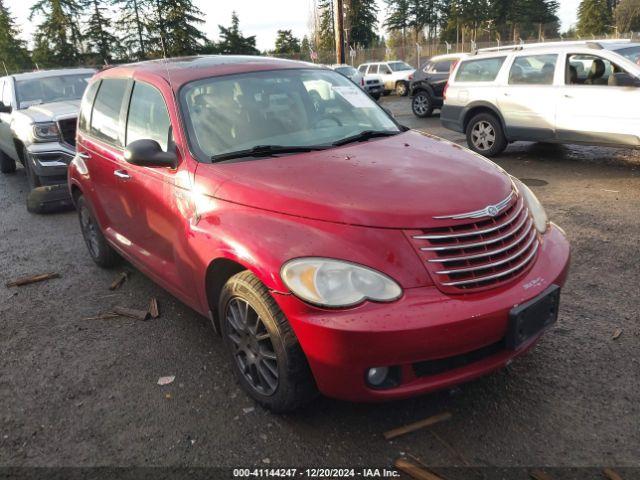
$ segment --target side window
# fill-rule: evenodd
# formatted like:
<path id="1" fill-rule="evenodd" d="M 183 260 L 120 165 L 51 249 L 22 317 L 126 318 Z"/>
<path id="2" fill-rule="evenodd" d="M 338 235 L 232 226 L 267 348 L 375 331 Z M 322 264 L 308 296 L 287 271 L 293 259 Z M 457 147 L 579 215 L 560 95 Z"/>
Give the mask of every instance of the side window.
<path id="1" fill-rule="evenodd" d="M 377 74 L 378 72 L 378 65 L 376 64 L 371 64 L 369 68 L 369 74 Z"/>
<path id="2" fill-rule="evenodd" d="M 87 132 L 88 131 L 91 118 L 91 112 L 96 94 L 101 81 L 95 81 L 88 87 L 84 94 L 81 102 L 78 125 L 79 130 L 83 132 Z"/>
<path id="3" fill-rule="evenodd" d="M 120 113 L 122 104 L 127 88 L 127 81 L 123 79 L 104 79 L 101 83 L 100 88 L 97 94 L 91 118 L 90 133 L 97 138 L 118 146 L 122 145 L 122 129 L 120 123 Z"/>
<path id="4" fill-rule="evenodd" d="M 454 61 L 449 60 L 447 61 L 440 61 L 433 64 L 432 71 L 435 73 L 449 73 L 451 69 L 453 62 Z"/>
<path id="5" fill-rule="evenodd" d="M 504 62 L 506 57 L 494 57 L 490 58 L 465 61 L 460 65 L 456 75 L 456 82 L 489 82 L 495 80 Z"/>
<path id="6" fill-rule="evenodd" d="M 583 54 L 571 54 L 567 56 L 566 77 L 566 84 L 573 85 L 600 86 L 617 86 L 617 80 L 615 74 L 626 73 L 623 69 L 614 64 L 607 59 L 595 55 Z"/>
<path id="7" fill-rule="evenodd" d="M 552 85 L 557 61 L 557 55 L 553 54 L 547 55 L 536 55 L 520 56 L 515 59 L 510 70 L 508 83 L 511 85 Z"/>
<path id="8" fill-rule="evenodd" d="M 126 134 L 126 141 L 127 145 L 136 140 L 143 139 L 149 139 L 157 141 L 163 150 L 167 151 L 171 126 L 166 104 L 160 92 L 152 86 L 137 81 L 134 86 L 129 107 Z"/>
<path id="9" fill-rule="evenodd" d="M 360 73 L 365 74 L 367 70 L 368 66 L 366 65 L 361 65 L 358 69 Z"/>
<path id="10" fill-rule="evenodd" d="M 380 66 L 379 73 L 384 74 L 391 74 L 392 72 L 389 66 L 385 65 L 386 64 L 381 64 Z"/>

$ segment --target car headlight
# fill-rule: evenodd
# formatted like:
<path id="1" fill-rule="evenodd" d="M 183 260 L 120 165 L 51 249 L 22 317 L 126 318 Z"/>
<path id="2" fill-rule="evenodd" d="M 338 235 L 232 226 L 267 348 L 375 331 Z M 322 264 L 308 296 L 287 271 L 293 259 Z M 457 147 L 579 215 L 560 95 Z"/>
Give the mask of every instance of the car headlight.
<path id="1" fill-rule="evenodd" d="M 33 134 L 34 140 L 39 141 L 37 140 L 44 141 L 57 140 L 59 137 L 59 130 L 57 124 L 54 122 L 41 122 L 33 125 Z"/>
<path id="2" fill-rule="evenodd" d="M 401 297 L 402 289 L 395 281 L 383 274 L 372 269 L 344 261 L 324 258 L 310 257 L 291 260 L 284 264 L 281 271 L 281 277 L 289 289 L 298 297 L 312 304 L 329 307 L 344 307 L 353 306 L 368 300 L 383 302 L 389 302 Z"/>
<path id="3" fill-rule="evenodd" d="M 541 234 L 546 232 L 549 222 L 549 220 L 544 208 L 531 189 L 522 182 L 514 177 L 511 177 L 517 189 L 522 195 L 532 215 L 535 227 Z"/>

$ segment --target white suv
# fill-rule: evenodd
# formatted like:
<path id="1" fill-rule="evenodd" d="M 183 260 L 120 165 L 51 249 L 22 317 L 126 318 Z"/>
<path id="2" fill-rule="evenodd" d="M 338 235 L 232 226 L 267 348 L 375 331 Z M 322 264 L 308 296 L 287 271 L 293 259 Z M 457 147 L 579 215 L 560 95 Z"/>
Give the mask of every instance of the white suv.
<path id="1" fill-rule="evenodd" d="M 390 61 L 386 62 L 377 62 L 361 64 L 357 69 L 366 79 L 370 76 L 376 76 L 381 78 L 384 84 L 385 94 L 395 91 L 399 96 L 406 96 L 409 91 L 409 87 L 414 75 L 415 69 L 408 64 L 402 61 Z"/>
<path id="2" fill-rule="evenodd" d="M 599 43 L 520 47 L 482 52 L 462 60 L 453 71 L 445 92 L 445 102 L 440 114 L 443 126 L 466 134 L 469 148 L 486 156 L 493 156 L 502 152 L 509 142 L 521 140 L 560 143 L 576 143 L 631 147 L 640 147 L 640 66 Z"/>

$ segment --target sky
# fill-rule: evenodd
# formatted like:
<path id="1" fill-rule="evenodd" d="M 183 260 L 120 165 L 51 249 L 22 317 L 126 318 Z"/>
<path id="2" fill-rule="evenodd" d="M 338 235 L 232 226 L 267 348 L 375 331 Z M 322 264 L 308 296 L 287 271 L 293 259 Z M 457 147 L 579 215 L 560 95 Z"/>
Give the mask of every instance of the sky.
<path id="1" fill-rule="evenodd" d="M 244 35 L 255 35 L 257 40 L 257 48 L 262 51 L 274 48 L 277 29 L 291 29 L 296 37 L 300 38 L 308 32 L 312 0 L 237 0 L 231 1 L 209 0 L 194 0 L 195 4 L 202 10 L 206 23 L 202 29 L 208 37 L 214 39 L 218 38 L 218 24 L 229 26 L 233 9 L 238 13 L 240 21 L 240 27 Z M 30 42 L 34 30 L 38 22 L 36 17 L 33 22 L 28 20 L 30 8 L 37 0 L 11 0 L 8 5 L 20 28 L 22 38 Z M 559 16 L 562 23 L 562 30 L 566 30 L 576 22 L 576 13 L 580 0 L 560 0 Z M 382 23 L 384 16 L 383 0 L 377 0 L 380 7 L 379 19 Z"/>

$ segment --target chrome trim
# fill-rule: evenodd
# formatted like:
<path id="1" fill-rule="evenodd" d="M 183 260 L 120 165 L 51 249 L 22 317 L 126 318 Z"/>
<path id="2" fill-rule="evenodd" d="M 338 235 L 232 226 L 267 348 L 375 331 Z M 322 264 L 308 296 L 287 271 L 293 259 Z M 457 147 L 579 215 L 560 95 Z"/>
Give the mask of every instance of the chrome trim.
<path id="1" fill-rule="evenodd" d="M 489 228 L 482 230 L 471 231 L 462 233 L 457 233 L 437 235 L 421 235 L 413 236 L 414 239 L 423 240 L 435 240 L 451 238 L 459 238 L 471 236 L 480 235 L 492 232 L 500 229 L 510 224 L 519 216 L 525 206 L 523 201 L 516 213 L 512 216 L 505 222 L 499 225 Z"/>
<path id="2" fill-rule="evenodd" d="M 492 217 L 495 216 L 508 205 L 511 200 L 516 193 L 513 189 L 510 194 L 504 199 L 494 205 L 489 205 L 479 210 L 458 214 L 451 215 L 437 216 L 432 217 L 435 219 L 452 219 L 456 220 L 463 219 L 474 219 L 486 216 Z M 489 212 L 490 209 L 496 209 L 496 213 L 492 215 Z"/>
<path id="3" fill-rule="evenodd" d="M 131 178 L 129 174 L 125 171 L 121 170 L 116 170 L 113 172 L 114 176 L 115 176 L 121 179 L 129 179 Z"/>
<path id="4" fill-rule="evenodd" d="M 492 263 L 485 264 L 468 267 L 457 269 L 439 271 L 435 272 L 440 275 L 447 275 L 451 274 L 471 272 L 475 271 L 479 271 L 499 266 L 514 260 L 522 255 L 531 245 L 535 239 L 535 235 L 530 238 L 530 239 L 525 246 L 512 255 L 508 257 Z M 536 239 L 536 250 L 538 246 L 538 241 Z"/>
<path id="5" fill-rule="evenodd" d="M 38 159 L 37 161 L 40 166 L 45 168 L 50 167 L 66 167 L 69 165 L 68 164 L 61 161 L 54 160 L 52 161 L 43 161 Z"/>
<path id="6" fill-rule="evenodd" d="M 536 246 L 526 258 L 521 262 L 517 265 L 507 270 L 494 274 L 482 277 L 477 277 L 477 278 L 459 281 L 447 282 L 441 284 L 447 286 L 456 286 L 477 283 L 485 281 L 503 277 L 508 275 L 518 270 L 527 264 L 534 256 L 538 250 L 539 244 L 540 243 L 536 242 Z"/>
<path id="7" fill-rule="evenodd" d="M 528 216 L 524 216 L 521 222 L 513 229 L 504 235 L 480 242 L 463 244 L 457 244 L 445 246 L 437 247 L 421 247 L 420 250 L 425 251 L 435 251 L 454 250 L 477 247 L 491 244 L 500 241 L 513 235 L 520 230 L 520 229 L 529 218 L 527 229 L 528 231 L 532 225 L 532 219 Z"/>
<path id="8" fill-rule="evenodd" d="M 535 233 L 531 228 L 528 233 L 518 238 L 513 242 L 508 245 L 492 251 L 484 252 L 477 254 L 469 255 L 465 255 L 454 257 L 431 259 L 426 260 L 430 263 L 443 263 L 455 261 L 468 260 L 472 259 L 481 258 L 501 253 L 512 248 L 520 243 L 529 236 L 531 236 L 532 230 L 535 237 Z"/>

